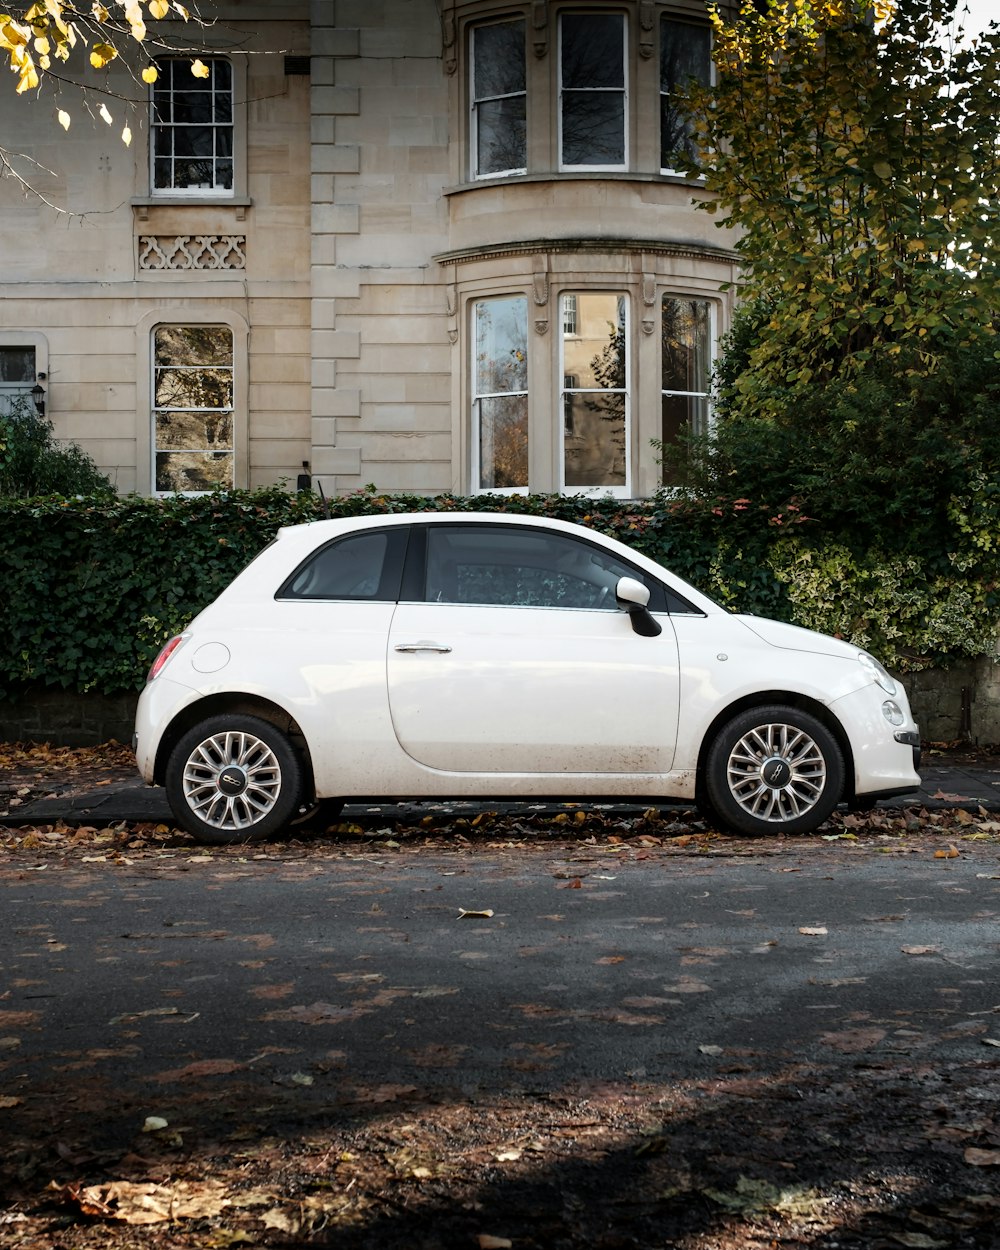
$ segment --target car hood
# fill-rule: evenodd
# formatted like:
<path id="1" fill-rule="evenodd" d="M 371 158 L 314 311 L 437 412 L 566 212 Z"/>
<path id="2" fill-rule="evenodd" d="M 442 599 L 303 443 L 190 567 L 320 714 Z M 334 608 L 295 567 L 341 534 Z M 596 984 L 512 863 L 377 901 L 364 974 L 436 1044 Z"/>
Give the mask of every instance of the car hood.
<path id="1" fill-rule="evenodd" d="M 777 648 L 851 659 L 857 658 L 860 648 L 843 640 L 782 622 L 746 615 L 738 615 L 737 619 L 747 628 L 766 643 Z"/>

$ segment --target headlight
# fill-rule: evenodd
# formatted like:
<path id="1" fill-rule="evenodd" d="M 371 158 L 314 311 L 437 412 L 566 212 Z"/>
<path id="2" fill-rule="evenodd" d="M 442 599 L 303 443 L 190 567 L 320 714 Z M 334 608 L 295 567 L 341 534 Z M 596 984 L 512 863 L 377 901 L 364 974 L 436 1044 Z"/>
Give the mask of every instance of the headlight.
<path id="1" fill-rule="evenodd" d="M 874 682 L 891 697 L 897 693 L 897 685 L 895 681 L 887 671 L 872 655 L 861 651 L 858 655 L 859 662 Z"/>

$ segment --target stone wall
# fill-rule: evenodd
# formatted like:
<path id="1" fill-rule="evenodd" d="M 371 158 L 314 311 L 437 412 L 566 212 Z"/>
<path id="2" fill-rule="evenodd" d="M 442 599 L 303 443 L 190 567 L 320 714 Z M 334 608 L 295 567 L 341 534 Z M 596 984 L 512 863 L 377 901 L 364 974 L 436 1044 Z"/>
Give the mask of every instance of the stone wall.
<path id="1" fill-rule="evenodd" d="M 0 741 L 49 743 L 60 746 L 88 746 L 114 739 L 125 744 L 131 743 L 138 694 L 107 696 L 92 692 L 82 695 L 75 692 L 49 688 L 39 688 L 26 691 L 15 699 L 0 699 Z"/>
<path id="2" fill-rule="evenodd" d="M 1000 744 L 1000 664 L 984 659 L 956 665 L 946 670 L 933 670 L 908 676 L 904 682 L 925 742 L 969 741 L 981 745 Z M 34 689 L 14 699 L 0 699 L 0 741 L 34 741 L 66 746 L 87 746 L 113 739 L 126 744 L 131 741 L 137 695 L 106 696 L 95 693 L 82 694 L 52 689 Z"/>

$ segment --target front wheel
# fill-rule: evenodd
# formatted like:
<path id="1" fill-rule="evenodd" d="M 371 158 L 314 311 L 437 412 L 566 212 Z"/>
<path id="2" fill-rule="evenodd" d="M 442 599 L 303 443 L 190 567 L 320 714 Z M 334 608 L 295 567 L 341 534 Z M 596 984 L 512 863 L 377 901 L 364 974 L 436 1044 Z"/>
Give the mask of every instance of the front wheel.
<path id="1" fill-rule="evenodd" d="M 735 832 L 747 834 L 776 833 L 800 834 L 814 831 L 830 816 L 840 799 L 844 785 L 845 770 L 842 752 L 831 732 L 815 716 L 789 706 L 768 706 L 744 711 L 725 724 L 711 744 L 706 761 L 705 788 L 709 805 L 722 823 Z"/>
<path id="2" fill-rule="evenodd" d="M 268 721 L 249 715 L 221 715 L 208 719 L 190 730 L 180 740 L 170 755 L 165 774 L 166 794 L 172 810 L 179 823 L 199 840 L 211 843 L 231 843 L 261 840 L 284 828 L 298 810 L 303 784 L 301 762 L 284 734 Z"/>

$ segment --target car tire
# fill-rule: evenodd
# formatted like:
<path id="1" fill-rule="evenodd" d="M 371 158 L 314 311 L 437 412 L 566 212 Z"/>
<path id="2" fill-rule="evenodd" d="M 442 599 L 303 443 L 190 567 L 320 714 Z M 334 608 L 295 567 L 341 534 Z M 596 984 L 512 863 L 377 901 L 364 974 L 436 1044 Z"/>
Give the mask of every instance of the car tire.
<path id="1" fill-rule="evenodd" d="M 220 715 L 206 720 L 185 733 L 171 753 L 166 767 L 165 785 L 168 801 L 178 822 L 199 841 L 221 844 L 257 841 L 275 834 L 291 821 L 300 805 L 304 776 L 299 758 L 284 734 L 268 721 L 249 715 Z"/>
<path id="2" fill-rule="evenodd" d="M 708 803 L 720 822 L 734 832 L 746 834 L 784 833 L 797 834 L 813 832 L 828 818 L 840 800 L 844 786 L 845 769 L 842 751 L 830 730 L 813 715 L 791 706 L 773 705 L 746 710 L 725 724 L 711 743 L 706 760 L 704 783 Z"/>

